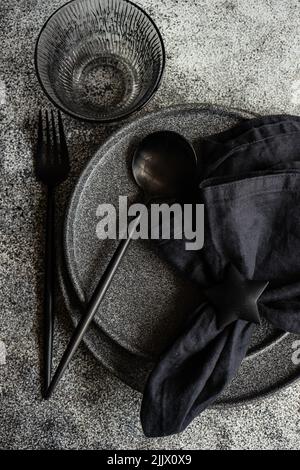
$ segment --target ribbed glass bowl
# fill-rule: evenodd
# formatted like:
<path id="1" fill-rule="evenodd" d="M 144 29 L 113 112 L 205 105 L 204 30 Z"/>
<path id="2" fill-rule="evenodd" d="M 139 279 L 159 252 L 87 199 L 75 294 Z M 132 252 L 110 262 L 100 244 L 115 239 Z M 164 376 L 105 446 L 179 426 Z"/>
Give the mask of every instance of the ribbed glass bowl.
<path id="1" fill-rule="evenodd" d="M 73 0 L 57 10 L 44 25 L 38 37 L 35 52 L 35 63 L 38 78 L 44 91 L 50 100 L 60 109 L 76 118 L 90 121 L 107 122 L 124 118 L 145 105 L 158 87 L 164 69 L 165 55 L 162 38 L 154 22 L 141 8 L 126 0 Z"/>

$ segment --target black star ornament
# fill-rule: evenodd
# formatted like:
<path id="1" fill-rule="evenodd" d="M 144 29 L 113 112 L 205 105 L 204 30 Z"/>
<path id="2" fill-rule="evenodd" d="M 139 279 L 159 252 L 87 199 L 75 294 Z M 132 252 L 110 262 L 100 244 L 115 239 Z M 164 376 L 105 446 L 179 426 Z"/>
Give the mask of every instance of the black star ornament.
<path id="1" fill-rule="evenodd" d="M 219 329 L 223 328 L 237 319 L 241 319 L 255 323 L 260 324 L 260 317 L 257 305 L 257 301 L 268 285 L 268 282 L 255 281 L 245 279 L 244 277 L 235 266 L 231 264 L 226 270 L 224 278 L 222 282 L 204 290 L 206 296 L 210 302 L 215 307 L 217 314 L 217 324 Z"/>

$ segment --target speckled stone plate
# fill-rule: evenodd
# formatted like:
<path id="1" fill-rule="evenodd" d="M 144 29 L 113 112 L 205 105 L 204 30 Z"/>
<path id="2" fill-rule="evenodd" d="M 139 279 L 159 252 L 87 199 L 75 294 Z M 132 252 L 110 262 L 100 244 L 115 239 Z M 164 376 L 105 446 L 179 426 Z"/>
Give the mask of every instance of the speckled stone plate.
<path id="1" fill-rule="evenodd" d="M 138 190 L 131 176 L 130 167 L 132 152 L 139 140 L 149 133 L 157 130 L 166 129 L 180 132 L 193 143 L 197 152 L 199 139 L 204 136 L 221 131 L 253 116 L 245 112 L 202 105 L 183 105 L 149 114 L 127 125 L 110 137 L 94 156 L 83 172 L 74 190 L 66 216 L 64 232 L 64 267 L 61 272 L 62 287 L 73 321 L 77 322 L 86 301 L 90 296 L 115 249 L 117 242 L 110 240 L 100 241 L 96 235 L 96 209 L 100 203 L 112 203 L 118 206 L 118 197 L 127 195 L 133 201 L 138 199 Z M 130 386 L 142 391 L 146 377 L 159 354 L 178 332 L 183 320 L 200 301 L 201 295 L 198 288 L 180 277 L 173 269 L 160 259 L 152 248 L 150 242 L 134 240 L 122 262 L 89 331 L 85 337 L 86 344 L 99 360 Z M 237 377 L 220 400 L 224 403 L 234 403 L 267 393 L 297 377 L 298 369 L 291 360 L 293 335 L 284 335 L 266 323 L 256 329 L 248 354 Z"/>

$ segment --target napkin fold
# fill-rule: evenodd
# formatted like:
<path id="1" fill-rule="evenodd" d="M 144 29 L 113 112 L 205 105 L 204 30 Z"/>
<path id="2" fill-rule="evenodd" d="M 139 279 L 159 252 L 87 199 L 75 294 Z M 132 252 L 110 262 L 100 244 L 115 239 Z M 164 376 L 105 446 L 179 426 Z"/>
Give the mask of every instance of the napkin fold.
<path id="1" fill-rule="evenodd" d="M 157 247 L 161 255 L 180 271 L 182 275 L 198 283 L 200 289 L 212 288 L 224 279 L 228 265 L 233 264 L 247 280 L 270 282 L 258 301 L 258 312 L 277 328 L 287 331 L 300 334 L 300 250 L 300 118 L 295 116 L 267 116 L 245 121 L 239 125 L 222 133 L 203 139 L 199 149 L 200 167 L 199 187 L 194 202 L 205 203 L 205 238 L 204 249 L 197 251 L 188 251 L 185 247 L 186 240 L 160 240 Z M 144 392 L 141 409 L 141 421 L 145 435 L 151 437 L 167 435 L 180 432 L 208 406 L 212 404 L 236 374 L 248 348 L 255 325 L 247 321 L 237 320 L 220 328 L 218 320 L 221 313 L 207 300 L 191 314 L 177 339 L 163 354 L 149 376 Z"/>

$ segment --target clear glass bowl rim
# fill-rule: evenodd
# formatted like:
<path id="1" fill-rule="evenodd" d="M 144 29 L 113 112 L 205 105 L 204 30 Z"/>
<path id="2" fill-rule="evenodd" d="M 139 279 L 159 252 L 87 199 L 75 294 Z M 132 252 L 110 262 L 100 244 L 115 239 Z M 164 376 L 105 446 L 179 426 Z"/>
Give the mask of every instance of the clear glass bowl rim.
<path id="1" fill-rule="evenodd" d="M 161 69 L 156 79 L 152 92 L 148 97 L 143 99 L 134 107 L 129 111 L 122 114 L 116 117 L 103 119 L 101 118 L 88 118 L 74 113 L 59 103 L 52 97 L 51 97 L 43 83 L 43 81 L 40 75 L 38 67 L 38 54 L 39 42 L 42 35 L 48 24 L 54 16 L 56 16 L 62 8 L 64 8 L 70 4 L 78 0 L 69 0 L 69 1 L 57 8 L 49 17 L 43 25 L 36 40 L 34 55 L 34 64 L 37 78 L 43 91 L 52 104 L 66 114 L 78 120 L 97 123 L 110 123 L 119 121 L 125 119 L 143 108 L 152 98 L 159 86 L 164 72 L 166 59 L 166 55 L 165 48 L 162 36 L 156 24 L 149 14 L 141 7 L 130 0 L 119 0 L 131 5 L 142 12 L 149 20 L 153 26 L 158 36 L 161 45 L 162 53 L 162 60 Z"/>

